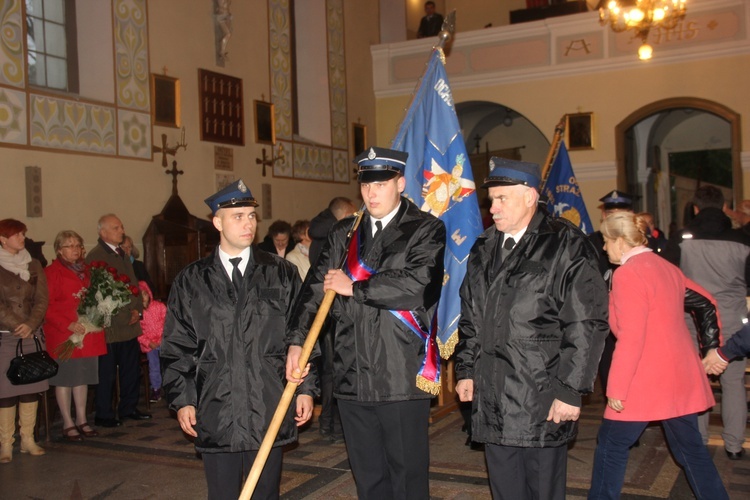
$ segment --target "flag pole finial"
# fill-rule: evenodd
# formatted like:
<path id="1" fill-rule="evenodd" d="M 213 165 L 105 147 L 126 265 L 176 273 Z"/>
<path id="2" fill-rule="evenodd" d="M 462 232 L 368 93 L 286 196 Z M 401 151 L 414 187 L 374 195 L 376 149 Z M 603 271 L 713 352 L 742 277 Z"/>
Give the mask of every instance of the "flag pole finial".
<path id="1" fill-rule="evenodd" d="M 437 49 L 444 50 L 447 44 L 452 40 L 455 30 L 456 11 L 455 9 L 449 13 L 444 20 L 442 25 L 441 30 L 438 35 L 438 41 L 432 49 Z"/>

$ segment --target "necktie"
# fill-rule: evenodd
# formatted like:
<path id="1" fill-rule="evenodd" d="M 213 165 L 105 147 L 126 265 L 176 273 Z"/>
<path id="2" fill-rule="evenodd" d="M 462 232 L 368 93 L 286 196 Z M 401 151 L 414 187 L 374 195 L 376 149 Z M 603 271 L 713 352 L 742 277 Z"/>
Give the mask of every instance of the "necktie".
<path id="1" fill-rule="evenodd" d="M 238 266 L 242 259 L 241 257 L 236 257 L 228 259 L 233 266 L 232 275 L 232 283 L 239 296 L 242 280 L 242 275 L 240 271 Z"/>
<path id="2" fill-rule="evenodd" d="M 498 235 L 495 246 L 492 272 L 492 276 L 496 276 L 503 262 L 511 251 L 515 245 L 515 240 L 512 238 L 507 238 L 501 247 L 502 238 Z"/>
<path id="3" fill-rule="evenodd" d="M 116 253 L 122 258 L 126 257 L 125 256 L 125 253 L 123 249 L 122 248 L 118 246 L 117 248 L 116 246 Z"/>
<path id="4" fill-rule="evenodd" d="M 382 222 L 380 221 L 376 221 L 375 224 L 376 229 L 374 235 L 373 239 L 375 239 L 378 237 L 382 230 Z"/>

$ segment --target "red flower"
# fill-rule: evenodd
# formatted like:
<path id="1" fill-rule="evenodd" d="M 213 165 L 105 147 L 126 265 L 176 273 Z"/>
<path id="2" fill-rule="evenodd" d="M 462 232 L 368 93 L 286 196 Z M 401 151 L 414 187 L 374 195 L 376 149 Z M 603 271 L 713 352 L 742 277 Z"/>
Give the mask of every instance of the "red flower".
<path id="1" fill-rule="evenodd" d="M 91 268 L 102 268 L 106 267 L 106 263 L 102 261 L 92 261 L 90 265 Z"/>
<path id="2" fill-rule="evenodd" d="M 124 274 L 118 274 L 120 275 L 116 277 L 117 280 L 127 284 L 128 283 L 130 283 L 130 280 L 128 276 Z"/>
<path id="3" fill-rule="evenodd" d="M 129 290 L 132 294 L 137 296 L 140 292 L 138 288 L 132 285 L 129 285 L 128 288 Z"/>
<path id="4" fill-rule="evenodd" d="M 117 277 L 118 273 L 116 268 L 109 266 L 111 267 L 107 267 L 107 272 L 109 272 L 113 277 Z"/>

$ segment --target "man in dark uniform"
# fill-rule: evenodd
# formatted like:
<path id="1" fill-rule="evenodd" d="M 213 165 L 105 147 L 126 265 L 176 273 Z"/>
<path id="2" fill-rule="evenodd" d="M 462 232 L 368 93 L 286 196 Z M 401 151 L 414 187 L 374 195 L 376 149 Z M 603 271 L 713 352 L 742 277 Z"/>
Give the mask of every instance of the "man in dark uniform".
<path id="1" fill-rule="evenodd" d="M 290 344 L 299 345 L 303 343 L 325 292 L 331 289 L 337 293 L 331 312 L 334 337 L 334 395 L 338 401 L 347 449 L 359 499 L 429 499 L 429 463 L 428 428 L 431 394 L 435 388 L 425 377 L 436 361 L 425 352 L 435 353 L 434 335 L 426 334 L 435 326 L 433 318 L 441 291 L 446 232 L 442 221 L 420 210 L 414 203 L 400 196 L 406 184 L 403 174 L 408 153 L 373 147 L 356 158 L 362 196 L 367 210 L 356 234 L 347 248 L 346 235 L 352 224 L 352 218 L 343 219 L 333 227 L 316 265 L 310 269 L 296 308 Z M 292 380 L 297 363 L 291 347 L 287 366 L 287 378 Z M 347 261 L 344 271 L 338 269 L 345 257 Z"/>
<path id="2" fill-rule="evenodd" d="M 494 499 L 565 499 L 566 488 L 567 444 L 576 437 L 582 394 L 592 391 L 598 361 L 607 331 L 607 289 L 597 267 L 595 251 L 582 232 L 566 220 L 551 217 L 539 203 L 540 167 L 536 164 L 493 157 L 490 162 L 490 175 L 482 186 L 489 189 L 494 225 L 479 236 L 472 249 L 461 291 L 462 307 L 456 356 L 457 393 L 461 401 L 473 401 L 472 439 L 484 443 L 491 489 Z"/>
<path id="3" fill-rule="evenodd" d="M 294 301 L 301 283 L 296 267 L 284 259 L 260 250 L 253 243 L 257 225 L 255 209 L 258 205 L 241 179 L 205 200 L 214 214 L 213 223 L 220 233 L 220 244 L 212 255 L 188 265 L 176 278 L 171 289 L 161 351 L 164 390 L 171 409 L 177 412 L 178 422 L 185 433 L 195 438 L 195 447 L 202 455 L 208 487 L 208 497 L 212 499 L 237 499 L 285 386 L 283 377 L 286 352 L 285 336 Z M 279 497 L 283 445 L 297 440 L 296 427 L 308 421 L 312 413 L 314 380 L 309 376 L 298 390 L 295 410 L 287 413 L 252 498 L 275 498 Z"/>

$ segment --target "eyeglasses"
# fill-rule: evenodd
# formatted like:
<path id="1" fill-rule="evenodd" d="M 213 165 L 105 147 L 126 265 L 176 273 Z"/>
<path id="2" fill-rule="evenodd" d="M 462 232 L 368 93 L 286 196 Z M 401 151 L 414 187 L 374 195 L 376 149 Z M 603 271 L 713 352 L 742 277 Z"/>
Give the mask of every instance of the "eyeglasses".
<path id="1" fill-rule="evenodd" d="M 65 245 L 60 247 L 61 248 L 66 248 L 80 249 L 84 249 L 84 246 L 82 245 Z"/>

